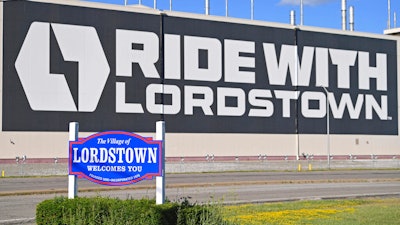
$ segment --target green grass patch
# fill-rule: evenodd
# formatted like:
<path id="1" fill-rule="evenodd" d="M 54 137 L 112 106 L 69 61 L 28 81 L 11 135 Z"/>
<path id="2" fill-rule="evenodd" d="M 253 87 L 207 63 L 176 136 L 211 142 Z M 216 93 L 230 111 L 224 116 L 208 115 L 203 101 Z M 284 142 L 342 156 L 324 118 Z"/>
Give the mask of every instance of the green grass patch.
<path id="1" fill-rule="evenodd" d="M 255 204 L 228 206 L 223 207 L 223 217 L 230 222 L 243 225 L 289 225 L 314 224 L 322 225 L 327 224 L 343 225 L 372 224 L 381 225 L 388 224 L 386 225 L 398 224 L 400 220 L 400 198 L 392 198 L 388 199 L 364 199 L 342 200 L 332 200 L 304 201 L 277 203 Z"/>

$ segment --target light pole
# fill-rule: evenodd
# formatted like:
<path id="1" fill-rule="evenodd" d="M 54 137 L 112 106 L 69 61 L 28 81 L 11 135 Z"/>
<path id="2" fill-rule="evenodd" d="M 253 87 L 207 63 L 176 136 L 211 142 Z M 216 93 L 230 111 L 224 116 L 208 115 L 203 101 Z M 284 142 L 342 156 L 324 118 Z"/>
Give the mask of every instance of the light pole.
<path id="1" fill-rule="evenodd" d="M 323 86 L 321 86 L 326 93 L 326 111 L 327 117 L 326 121 L 327 135 L 327 155 L 328 169 L 330 169 L 330 123 L 329 100 L 329 93 L 327 89 Z"/>

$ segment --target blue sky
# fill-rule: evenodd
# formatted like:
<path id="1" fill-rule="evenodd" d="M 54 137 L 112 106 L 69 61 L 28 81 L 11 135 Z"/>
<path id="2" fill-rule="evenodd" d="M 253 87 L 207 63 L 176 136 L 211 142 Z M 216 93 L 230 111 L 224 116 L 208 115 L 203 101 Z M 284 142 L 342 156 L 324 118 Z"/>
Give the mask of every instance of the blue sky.
<path id="1" fill-rule="evenodd" d="M 347 0 L 347 8 L 353 5 L 355 13 L 355 31 L 383 34 L 383 30 L 387 28 L 388 14 L 388 0 Z M 303 0 L 304 6 L 304 25 L 337 29 L 341 29 L 341 0 Z M 291 10 L 296 10 L 296 23 L 300 25 L 300 0 L 254 0 L 254 19 L 264 21 L 284 23 L 289 23 L 290 19 L 289 15 Z M 172 7 L 173 11 L 179 11 L 204 14 L 205 10 L 205 0 L 172 0 Z M 230 17 L 250 19 L 251 13 L 250 4 L 251 0 L 228 0 L 229 5 L 228 9 Z M 225 16 L 225 0 L 210 0 L 210 14 L 213 15 Z M 394 27 L 393 14 L 395 12 L 399 15 L 397 23 L 400 28 L 400 0 L 391 0 L 391 26 Z M 157 8 L 161 10 L 169 10 L 169 4 L 170 0 L 157 0 Z M 102 2 L 114 4 L 124 5 L 125 0 L 88 0 L 95 2 Z M 142 4 L 153 8 L 154 0 L 141 0 Z M 140 0 L 128 0 L 128 4 L 138 4 Z"/>

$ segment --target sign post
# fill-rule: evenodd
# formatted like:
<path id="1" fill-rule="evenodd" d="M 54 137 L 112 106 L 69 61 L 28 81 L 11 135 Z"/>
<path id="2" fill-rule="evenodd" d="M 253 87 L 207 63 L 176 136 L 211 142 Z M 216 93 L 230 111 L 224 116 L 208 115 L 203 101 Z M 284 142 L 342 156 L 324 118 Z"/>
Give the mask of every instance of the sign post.
<path id="1" fill-rule="evenodd" d="M 76 196 L 77 198 L 77 179 L 76 175 L 74 175 L 70 174 L 68 177 L 68 198 L 70 199 L 74 199 Z M 77 141 L 78 139 L 79 127 L 79 123 L 77 122 L 70 122 L 69 125 L 69 141 Z"/>
<path id="2" fill-rule="evenodd" d="M 165 200 L 165 121 L 157 121 L 156 124 L 156 140 L 161 141 L 162 143 L 162 150 L 161 161 L 162 167 L 161 176 L 157 176 L 156 179 L 156 203 L 157 205 L 162 204 L 164 204 Z"/>

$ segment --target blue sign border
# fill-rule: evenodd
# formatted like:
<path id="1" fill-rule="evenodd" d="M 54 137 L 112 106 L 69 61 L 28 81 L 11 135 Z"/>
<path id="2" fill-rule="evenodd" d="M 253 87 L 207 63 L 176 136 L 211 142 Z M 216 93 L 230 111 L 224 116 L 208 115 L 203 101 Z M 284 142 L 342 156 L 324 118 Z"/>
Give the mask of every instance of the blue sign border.
<path id="1" fill-rule="evenodd" d="M 76 141 L 69 141 L 69 175 L 76 175 L 80 178 L 84 178 L 96 183 L 103 185 L 116 186 L 120 186 L 132 184 L 144 180 L 151 180 L 155 176 L 161 176 L 162 172 L 162 141 L 153 140 L 151 137 L 144 137 L 137 134 L 123 131 L 106 131 L 94 134 L 84 138 L 80 138 Z M 116 147 L 127 146 L 123 152 L 129 148 L 132 154 L 129 160 L 122 160 L 122 151 L 116 152 Z M 156 162 L 151 162 L 150 155 L 146 161 L 144 155 L 150 147 L 156 154 Z M 133 168 L 138 165 L 136 156 L 140 155 L 142 149 L 140 168 L 141 172 L 135 171 L 129 171 L 128 167 Z M 95 168 L 96 172 L 90 173 L 83 168 Z M 82 151 L 85 147 L 88 155 L 83 158 Z M 97 156 L 93 157 L 91 147 Z M 112 168 L 117 168 L 112 171 L 103 170 Z M 122 139 L 129 140 L 123 144 Z M 100 153 L 104 153 L 101 160 Z M 103 152 L 97 151 L 102 148 Z M 134 146 L 139 143 L 141 146 Z M 80 156 L 76 155 L 80 152 Z"/>

